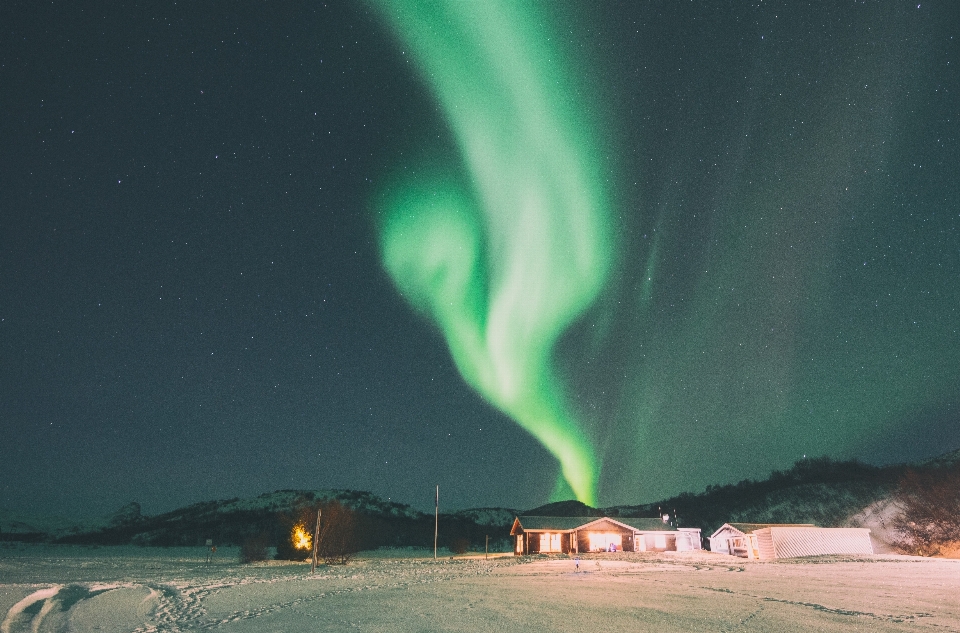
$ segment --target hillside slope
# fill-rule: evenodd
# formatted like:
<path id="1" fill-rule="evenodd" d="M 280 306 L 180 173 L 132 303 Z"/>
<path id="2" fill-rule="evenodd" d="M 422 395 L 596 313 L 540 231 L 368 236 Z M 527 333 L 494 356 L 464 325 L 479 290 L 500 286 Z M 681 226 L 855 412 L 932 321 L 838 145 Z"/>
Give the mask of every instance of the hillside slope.
<path id="1" fill-rule="evenodd" d="M 218 545 L 238 545 L 250 537 L 265 535 L 269 543 L 275 545 L 287 538 L 300 508 L 320 502 L 335 500 L 356 512 L 356 531 L 362 548 L 369 549 L 384 546 L 433 546 L 435 516 L 414 510 L 410 506 L 385 500 L 369 492 L 348 490 L 282 490 L 252 498 L 202 502 L 155 516 L 128 514 L 124 520 L 116 520 L 92 530 L 51 535 L 56 542 L 65 543 L 111 545 L 130 544 L 160 546 L 185 546 L 202 545 L 208 540 Z M 475 545 L 485 542 L 485 535 L 496 541 L 504 539 L 515 512 L 501 507 L 440 514 L 440 545 L 444 546 L 456 538 L 465 538 Z"/>
<path id="2" fill-rule="evenodd" d="M 678 520 L 681 526 L 700 527 L 705 537 L 727 522 L 788 523 L 812 523 L 826 527 L 847 525 L 852 517 L 872 504 L 889 497 L 907 467 L 903 466 L 875 467 L 854 461 L 836 462 L 826 458 L 800 460 L 787 471 L 775 471 L 764 481 L 747 480 L 723 486 L 710 486 L 701 494 L 686 493 L 654 503 L 634 506 L 620 506 L 604 509 L 608 515 L 625 517 L 670 515 L 672 523 Z"/>

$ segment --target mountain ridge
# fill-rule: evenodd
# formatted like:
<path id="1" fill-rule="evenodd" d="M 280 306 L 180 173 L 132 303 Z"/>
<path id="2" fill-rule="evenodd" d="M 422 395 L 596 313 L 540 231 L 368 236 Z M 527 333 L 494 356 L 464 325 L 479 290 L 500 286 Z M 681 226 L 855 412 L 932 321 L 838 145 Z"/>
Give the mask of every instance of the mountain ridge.
<path id="1" fill-rule="evenodd" d="M 464 538 L 474 544 L 485 543 L 488 535 L 498 547 L 509 548 L 508 535 L 514 516 L 523 515 L 639 518 L 667 516 L 672 525 L 701 528 L 705 537 L 725 522 L 810 523 L 825 526 L 854 525 L 871 508 L 886 504 L 907 469 L 944 469 L 960 461 L 960 449 L 917 464 L 876 467 L 853 461 L 834 461 L 826 457 L 801 460 L 785 471 L 773 471 L 766 480 L 748 480 L 720 486 L 708 486 L 702 493 L 685 493 L 653 503 L 593 508 L 574 500 L 550 503 L 525 511 L 500 507 L 476 508 L 439 513 L 441 545 Z M 224 545 L 237 545 L 253 535 L 265 535 L 274 544 L 286 538 L 299 507 L 334 500 L 355 511 L 359 520 L 358 533 L 364 549 L 385 546 L 433 546 L 434 514 L 422 512 L 406 504 L 383 499 L 369 492 L 345 489 L 292 490 L 284 489 L 252 497 L 204 501 L 152 516 L 143 515 L 139 503 L 131 502 L 100 520 L 73 523 L 61 518 L 31 517 L 0 511 L 0 540 L 88 544 L 202 545 L 208 540 Z"/>

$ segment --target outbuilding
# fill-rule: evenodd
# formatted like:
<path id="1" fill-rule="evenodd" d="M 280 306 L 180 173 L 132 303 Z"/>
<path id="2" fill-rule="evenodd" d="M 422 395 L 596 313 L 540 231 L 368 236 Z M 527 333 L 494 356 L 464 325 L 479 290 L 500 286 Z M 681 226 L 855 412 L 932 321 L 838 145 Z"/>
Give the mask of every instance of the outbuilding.
<path id="1" fill-rule="evenodd" d="M 656 551 L 685 551 L 701 549 L 701 528 L 676 528 L 658 518 L 639 518 L 516 516 L 511 531 L 516 556 L 538 553 L 574 553 L 628 551 L 633 552 Z"/>
<path id="2" fill-rule="evenodd" d="M 809 524 L 782 524 L 726 523 L 710 536 L 710 550 L 749 559 L 768 560 L 780 558 L 834 554 L 874 554 L 870 536 L 870 530 L 865 528 L 824 528 Z"/>

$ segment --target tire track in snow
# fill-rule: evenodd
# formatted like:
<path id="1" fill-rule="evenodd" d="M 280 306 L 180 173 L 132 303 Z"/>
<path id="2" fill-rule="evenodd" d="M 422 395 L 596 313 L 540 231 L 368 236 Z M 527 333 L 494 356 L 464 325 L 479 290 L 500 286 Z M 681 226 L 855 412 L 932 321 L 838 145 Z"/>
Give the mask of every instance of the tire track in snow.
<path id="1" fill-rule="evenodd" d="M 28 630 L 21 625 L 29 623 L 31 631 L 35 629 L 34 622 L 38 625 L 51 607 L 52 603 L 51 599 L 60 591 L 61 586 L 57 585 L 33 592 L 19 601 L 10 608 L 0 626 L 0 633 L 17 633 Z M 32 606 L 38 605 L 37 612 L 33 613 Z"/>

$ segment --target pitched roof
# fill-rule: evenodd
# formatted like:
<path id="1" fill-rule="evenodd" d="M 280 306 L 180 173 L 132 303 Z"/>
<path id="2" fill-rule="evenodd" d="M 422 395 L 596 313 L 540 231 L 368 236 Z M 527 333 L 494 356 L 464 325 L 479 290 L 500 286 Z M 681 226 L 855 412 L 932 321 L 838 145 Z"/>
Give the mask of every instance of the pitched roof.
<path id="1" fill-rule="evenodd" d="M 525 531 L 571 531 L 599 521 L 605 520 L 619 523 L 639 531 L 675 531 L 675 529 L 658 518 L 580 517 L 522 516 L 518 516 L 516 520 Z"/>
<path id="2" fill-rule="evenodd" d="M 665 524 L 661 518 L 617 518 L 614 520 L 628 525 L 640 531 L 674 531 L 677 529 L 666 523 Z"/>
<path id="3" fill-rule="evenodd" d="M 517 519 L 524 530 L 572 530 L 597 519 L 591 517 L 562 517 L 540 516 L 518 516 Z"/>
<path id="4" fill-rule="evenodd" d="M 748 534 L 758 530 L 770 527 L 817 527 L 813 524 L 784 524 L 762 523 L 727 523 L 727 525 L 745 534 Z"/>

